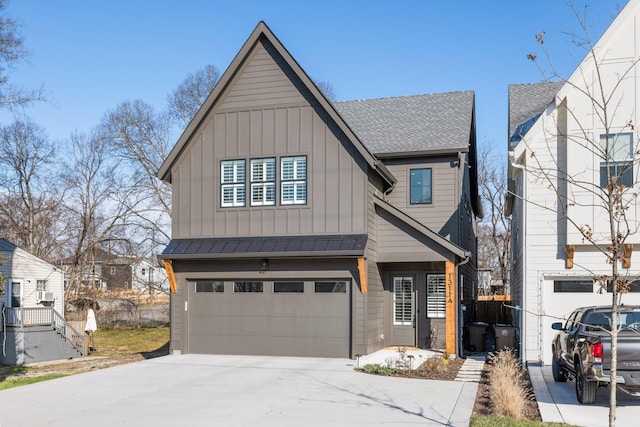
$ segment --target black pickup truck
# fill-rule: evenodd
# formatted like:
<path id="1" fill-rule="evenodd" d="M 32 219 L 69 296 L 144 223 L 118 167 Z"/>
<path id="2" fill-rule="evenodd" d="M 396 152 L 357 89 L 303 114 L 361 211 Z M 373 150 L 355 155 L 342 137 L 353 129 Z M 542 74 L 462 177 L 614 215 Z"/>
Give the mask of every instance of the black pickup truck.
<path id="1" fill-rule="evenodd" d="M 591 404 L 595 402 L 598 387 L 606 386 L 610 383 L 611 341 L 610 331 L 612 323 L 611 306 L 578 307 L 564 324 L 560 322 L 552 323 L 552 328 L 558 331 L 552 343 L 552 369 L 554 381 L 562 382 L 575 378 L 577 400 L 583 404 Z M 619 316 L 615 323 L 619 329 L 617 345 L 617 367 L 616 384 L 620 389 L 631 395 L 640 396 L 640 306 L 621 306 Z"/>

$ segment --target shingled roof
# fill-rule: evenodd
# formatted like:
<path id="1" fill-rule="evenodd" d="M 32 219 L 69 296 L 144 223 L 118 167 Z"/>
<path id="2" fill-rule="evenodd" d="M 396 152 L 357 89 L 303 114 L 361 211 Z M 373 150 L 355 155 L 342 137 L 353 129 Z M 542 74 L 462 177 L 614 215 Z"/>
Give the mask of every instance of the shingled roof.
<path id="1" fill-rule="evenodd" d="M 435 151 L 468 151 L 471 137 L 474 111 L 474 91 L 455 92 L 340 102 L 334 102 L 333 105 L 348 125 L 371 152 L 377 155 L 396 153 Z"/>
<path id="2" fill-rule="evenodd" d="M 509 118 L 509 142 L 518 142 L 529 129 L 532 124 L 553 100 L 553 98 L 563 84 L 563 82 L 543 82 L 545 83 L 522 84 L 513 84 L 508 86 Z"/>

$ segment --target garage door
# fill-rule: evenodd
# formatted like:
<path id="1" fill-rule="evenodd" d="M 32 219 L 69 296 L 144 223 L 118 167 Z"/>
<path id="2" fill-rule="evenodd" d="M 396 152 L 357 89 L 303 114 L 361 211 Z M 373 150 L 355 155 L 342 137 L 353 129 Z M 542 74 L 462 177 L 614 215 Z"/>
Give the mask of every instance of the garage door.
<path id="1" fill-rule="evenodd" d="M 188 353 L 302 356 L 327 357 L 350 357 L 350 302 L 351 282 L 347 280 L 322 280 L 313 281 L 226 281 L 196 280 L 188 281 Z"/>

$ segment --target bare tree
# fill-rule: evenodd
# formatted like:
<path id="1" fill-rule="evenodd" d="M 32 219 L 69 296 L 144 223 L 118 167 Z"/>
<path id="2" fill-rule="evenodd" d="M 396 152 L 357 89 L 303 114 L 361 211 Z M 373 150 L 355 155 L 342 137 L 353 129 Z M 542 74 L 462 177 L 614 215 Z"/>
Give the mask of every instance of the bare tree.
<path id="1" fill-rule="evenodd" d="M 97 134 L 90 135 L 74 134 L 71 138 L 72 149 L 71 156 L 66 167 L 67 172 L 64 176 L 67 188 L 66 203 L 68 215 L 67 221 L 69 225 L 64 235 L 70 255 L 66 263 L 69 267 L 69 286 L 66 290 L 67 297 L 73 292 L 77 293 L 87 281 L 87 277 L 97 278 L 95 268 L 95 251 L 105 241 L 122 238 L 127 227 L 128 207 L 117 202 L 122 198 L 121 192 L 130 188 L 122 181 L 128 179 L 119 173 L 120 163 L 109 156 L 105 146 L 107 142 Z"/>
<path id="2" fill-rule="evenodd" d="M 491 269 L 493 277 L 502 282 L 502 288 L 506 291 L 508 287 L 510 264 L 510 232 L 511 224 L 510 219 L 505 216 L 503 206 L 507 194 L 506 183 L 506 162 L 503 156 L 499 156 L 494 153 L 490 145 L 486 144 L 481 150 L 480 156 L 478 182 L 480 196 L 484 204 L 484 212 L 486 213 L 481 222 L 478 223 L 478 263 L 480 268 Z"/>
<path id="3" fill-rule="evenodd" d="M 0 226 L 15 243 L 37 256 L 50 260 L 57 248 L 56 237 L 57 219 L 62 208 L 60 190 L 55 184 L 53 165 L 55 161 L 55 145 L 49 141 L 43 129 L 28 120 L 20 120 L 0 129 L 0 163 L 2 170 L 0 177 L 0 187 L 5 189 L 0 206 Z"/>
<path id="4" fill-rule="evenodd" d="M 326 81 L 314 81 L 314 82 L 322 94 L 330 101 L 336 101 L 335 91 L 334 90 L 333 86 L 330 82 Z"/>
<path id="5" fill-rule="evenodd" d="M 7 74 L 7 70 L 14 67 L 17 63 L 23 60 L 27 57 L 27 52 L 23 44 L 23 39 L 19 32 L 19 25 L 12 19 L 4 15 L 5 2 L 0 0 L 0 107 L 4 107 L 12 109 L 18 106 L 24 106 L 36 100 L 43 100 L 42 89 L 27 91 L 11 85 Z"/>
<path id="6" fill-rule="evenodd" d="M 200 108 L 220 78 L 220 72 L 215 65 L 209 64 L 194 73 L 189 74 L 168 97 L 168 112 L 171 117 L 182 123 L 182 127 L 186 127 L 191 120 Z"/>
<path id="7" fill-rule="evenodd" d="M 525 152 L 518 167 L 526 171 L 528 182 L 532 187 L 529 191 L 537 193 L 537 197 L 527 197 L 525 201 L 539 212 L 548 211 L 557 216 L 558 236 L 563 229 L 568 237 L 573 234 L 603 258 L 601 264 L 575 264 L 593 277 L 600 290 L 611 292 L 612 331 L 602 331 L 611 335 L 611 357 L 610 384 L 616 384 L 618 358 L 619 308 L 633 278 L 623 270 L 630 268 L 630 237 L 637 234 L 640 224 L 636 218 L 639 189 L 636 172 L 640 146 L 633 121 L 636 109 L 635 77 L 638 70 L 637 55 L 629 55 L 623 59 L 619 56 L 613 57 L 607 48 L 598 46 L 591 37 L 587 22 L 587 7 L 581 12 L 571 5 L 581 27 L 581 34 L 570 34 L 576 45 L 585 50 L 587 56 L 570 78 L 564 78 L 554 67 L 545 44 L 544 31 L 535 36 L 544 55 L 528 54 L 528 58 L 536 63 L 545 77 L 565 83 L 555 97 L 555 114 L 543 113 L 540 118 L 543 140 L 524 136 L 519 144 L 524 144 Z M 615 425 L 616 413 L 616 386 L 610 386 L 609 425 Z M 547 65 L 540 65 L 541 58 L 549 60 Z"/>
<path id="8" fill-rule="evenodd" d="M 131 232 L 139 242 L 147 241 L 147 252 L 152 253 L 157 246 L 166 244 L 170 238 L 171 187 L 158 179 L 155 174 L 168 155 L 171 147 L 170 135 L 171 127 L 167 116 L 154 111 L 152 107 L 140 101 L 134 101 L 121 104 L 105 116 L 100 126 L 101 137 L 105 142 L 110 155 L 119 161 L 121 174 L 130 177 L 126 182 L 128 190 L 118 202 L 126 207 L 130 218 Z"/>

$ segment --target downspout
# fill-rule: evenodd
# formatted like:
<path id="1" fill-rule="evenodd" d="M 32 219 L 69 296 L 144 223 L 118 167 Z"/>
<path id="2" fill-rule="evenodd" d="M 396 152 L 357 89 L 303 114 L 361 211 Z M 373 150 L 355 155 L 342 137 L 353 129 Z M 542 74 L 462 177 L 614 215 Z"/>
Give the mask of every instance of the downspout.
<path id="1" fill-rule="evenodd" d="M 456 316 L 456 330 L 458 333 L 458 337 L 456 344 L 456 352 L 461 358 L 463 354 L 463 330 L 462 332 L 463 323 L 462 319 L 463 313 L 461 300 L 459 296 L 460 289 L 456 292 L 457 300 L 458 312 Z M 455 273 L 456 277 L 456 284 L 459 289 L 459 267 L 468 263 L 471 258 L 470 254 L 465 253 L 465 259 L 456 265 Z"/>
<path id="2" fill-rule="evenodd" d="M 522 181 L 522 211 L 521 228 L 520 232 L 521 236 L 521 249 L 520 253 L 521 259 L 521 267 L 520 282 L 518 285 L 522 303 L 519 326 L 521 328 L 519 332 L 520 343 L 519 343 L 521 359 L 523 364 L 526 364 L 527 356 L 525 351 L 526 347 L 525 339 L 522 338 L 526 336 L 526 331 L 528 319 L 527 310 L 527 294 L 524 288 L 524 284 L 528 273 L 525 252 L 527 241 L 527 203 L 525 203 L 527 196 L 527 189 L 526 180 L 524 175 L 525 169 L 523 165 L 516 164 L 512 161 L 512 166 L 522 171 L 521 177 Z"/>
<path id="3" fill-rule="evenodd" d="M 386 202 L 388 202 L 388 195 L 395 189 L 396 185 L 395 181 L 394 183 L 392 183 L 390 187 L 386 190 L 383 193 L 384 198 L 382 199 Z"/>

